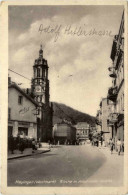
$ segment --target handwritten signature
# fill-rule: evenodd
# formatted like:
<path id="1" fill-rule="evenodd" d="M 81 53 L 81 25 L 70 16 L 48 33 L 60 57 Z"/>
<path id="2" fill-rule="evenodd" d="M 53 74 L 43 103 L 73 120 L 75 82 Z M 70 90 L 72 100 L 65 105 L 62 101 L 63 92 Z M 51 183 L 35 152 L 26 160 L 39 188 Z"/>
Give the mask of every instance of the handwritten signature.
<path id="1" fill-rule="evenodd" d="M 88 36 L 98 36 L 102 37 L 105 36 L 112 37 L 115 35 L 112 35 L 112 31 L 110 30 L 96 30 L 95 28 L 88 30 L 86 28 L 85 23 L 83 26 L 75 27 L 75 28 L 71 25 L 67 25 L 67 26 L 63 28 L 61 24 L 60 25 L 56 25 L 53 27 L 50 25 L 44 27 L 44 25 L 42 24 L 40 24 L 38 31 L 40 34 L 45 33 L 50 34 L 54 34 L 54 42 L 58 42 L 57 41 L 61 33 L 62 34 L 67 35 L 80 37 L 81 36 L 85 37 Z"/>

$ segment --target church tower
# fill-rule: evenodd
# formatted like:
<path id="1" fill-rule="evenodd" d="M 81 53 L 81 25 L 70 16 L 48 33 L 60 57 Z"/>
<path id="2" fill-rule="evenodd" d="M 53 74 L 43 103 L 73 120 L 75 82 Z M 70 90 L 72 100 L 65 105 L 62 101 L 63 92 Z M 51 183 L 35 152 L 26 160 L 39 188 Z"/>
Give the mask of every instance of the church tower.
<path id="1" fill-rule="evenodd" d="M 32 90 L 32 96 L 37 103 L 38 101 L 40 113 L 38 117 L 37 116 L 37 121 L 38 127 L 37 134 L 41 141 L 45 141 L 46 142 L 50 140 L 52 140 L 52 113 L 53 115 L 52 107 L 52 103 L 50 106 L 49 97 L 50 97 L 49 92 L 49 88 L 48 71 L 48 67 L 49 69 L 47 62 L 48 61 L 43 58 L 43 54 L 42 45 L 40 47 L 39 53 L 39 57 L 36 59 L 35 60 L 33 67 L 33 76 L 31 88 Z"/>
<path id="2" fill-rule="evenodd" d="M 41 44 L 39 52 L 39 56 L 35 61 L 33 68 L 34 76 L 33 74 L 32 86 L 32 90 L 34 97 L 35 101 L 36 101 L 40 104 L 38 105 L 47 104 L 48 106 L 49 102 L 49 88 L 48 71 L 48 67 L 49 69 L 47 62 L 48 61 L 43 58 L 43 53 L 42 46 Z"/>

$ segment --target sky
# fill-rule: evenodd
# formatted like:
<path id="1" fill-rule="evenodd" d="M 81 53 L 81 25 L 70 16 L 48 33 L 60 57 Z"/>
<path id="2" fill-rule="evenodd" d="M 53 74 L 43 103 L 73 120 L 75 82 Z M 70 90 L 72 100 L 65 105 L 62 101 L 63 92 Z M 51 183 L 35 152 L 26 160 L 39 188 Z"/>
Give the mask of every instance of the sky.
<path id="1" fill-rule="evenodd" d="M 109 68 L 112 63 L 110 57 L 113 39 L 114 35 L 118 34 L 120 24 L 123 11 L 123 6 L 77 6 L 9 6 L 9 69 L 10 69 L 30 79 L 33 77 L 33 67 L 35 59 L 38 58 L 40 46 L 42 44 L 44 58 L 47 59 L 49 68 L 50 92 L 50 101 L 53 101 L 65 104 L 73 108 L 88 114 L 95 116 L 100 102 L 101 98 L 106 97 L 108 89 L 111 85 L 112 80 L 109 76 L 108 66 Z M 26 88 L 31 86 L 31 81 L 17 75 L 9 71 L 9 74 L 14 82 L 21 83 L 20 87 Z M 81 34 L 78 32 L 80 27 Z M 90 33 L 95 30 L 94 34 Z M 69 27 L 70 31 L 66 31 Z M 71 30 L 74 34 L 71 35 Z M 99 32 L 99 35 L 95 34 Z"/>

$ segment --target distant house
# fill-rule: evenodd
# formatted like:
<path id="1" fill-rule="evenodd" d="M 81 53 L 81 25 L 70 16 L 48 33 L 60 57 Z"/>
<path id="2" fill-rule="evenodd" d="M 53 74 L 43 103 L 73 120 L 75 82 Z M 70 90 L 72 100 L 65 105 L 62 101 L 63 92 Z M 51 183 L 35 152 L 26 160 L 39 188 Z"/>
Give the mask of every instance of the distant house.
<path id="1" fill-rule="evenodd" d="M 97 111 L 96 120 L 96 130 L 99 132 L 103 131 L 102 130 L 102 113 L 101 108 L 100 106 L 100 110 Z"/>
<path id="2" fill-rule="evenodd" d="M 76 126 L 75 124 L 76 130 L 76 138 L 79 142 L 84 141 L 85 141 L 89 138 L 89 134 L 90 126 L 87 122 L 78 122 Z"/>
<path id="3" fill-rule="evenodd" d="M 55 124 L 53 128 L 53 138 L 56 143 L 60 142 L 58 143 L 62 144 L 69 144 L 67 143 L 71 144 L 75 144 L 76 138 L 76 128 L 69 124 L 63 122 L 61 123 Z"/>
<path id="4" fill-rule="evenodd" d="M 21 134 L 25 136 L 37 138 L 37 115 L 36 117 L 37 108 L 38 104 L 23 91 L 19 86 L 14 83 L 13 84 L 9 84 L 8 89 L 8 136 L 12 135 L 14 136 L 18 136 L 16 135 Z"/>

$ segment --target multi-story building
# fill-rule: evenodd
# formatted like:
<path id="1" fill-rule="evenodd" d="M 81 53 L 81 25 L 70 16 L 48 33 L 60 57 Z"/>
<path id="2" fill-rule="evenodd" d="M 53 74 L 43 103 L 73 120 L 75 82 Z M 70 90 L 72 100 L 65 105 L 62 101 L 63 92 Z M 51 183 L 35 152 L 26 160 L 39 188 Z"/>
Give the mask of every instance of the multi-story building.
<path id="1" fill-rule="evenodd" d="M 97 111 L 96 120 L 96 128 L 97 132 L 101 132 L 102 130 L 102 114 L 101 110 L 99 110 Z"/>
<path id="2" fill-rule="evenodd" d="M 75 124 L 76 130 L 76 138 L 79 142 L 86 141 L 88 138 L 89 140 L 89 135 L 90 125 L 86 122 L 78 122 L 76 126 Z"/>
<path id="3" fill-rule="evenodd" d="M 108 117 L 110 113 L 111 109 L 111 106 L 112 102 L 106 98 L 102 98 L 101 102 L 100 103 L 100 115 L 101 125 L 101 129 L 103 136 L 104 141 L 107 143 L 110 138 L 110 134 L 111 134 L 110 130 L 108 126 Z"/>
<path id="4" fill-rule="evenodd" d="M 17 137 L 18 134 L 21 135 L 37 139 L 37 120 L 36 115 L 37 113 L 38 103 L 36 102 L 21 89 L 17 84 L 9 82 L 8 91 L 8 137 L 12 136 Z"/>
<path id="5" fill-rule="evenodd" d="M 38 130 L 38 138 L 40 138 L 42 142 L 43 141 L 47 141 L 52 139 L 52 114 L 53 112 L 52 107 L 52 103 L 49 103 L 49 97 L 50 97 L 49 93 L 49 89 L 48 70 L 48 66 L 47 59 L 46 61 L 43 57 L 43 55 L 42 44 L 41 47 L 39 51 L 39 56 L 35 61 L 33 68 L 34 73 L 32 81 L 31 90 L 31 94 L 35 101 L 38 102 L 39 106 L 40 113 L 40 117 L 38 117 L 38 122 L 40 125 L 39 129 Z"/>
<path id="6" fill-rule="evenodd" d="M 112 87 L 109 88 L 107 98 L 113 102 L 112 109 L 111 107 L 111 112 L 109 116 L 108 123 L 109 129 L 110 127 L 112 134 L 111 132 L 112 137 L 115 141 L 116 144 L 117 139 L 121 139 L 119 140 L 124 141 L 124 13 L 123 13 L 120 26 L 118 35 L 115 35 L 112 46 L 111 55 L 112 64 L 111 67 L 109 67 L 110 74 L 109 75 L 112 79 Z"/>
<path id="7" fill-rule="evenodd" d="M 60 122 L 62 123 L 55 124 L 53 128 L 53 138 L 56 144 L 57 143 L 59 142 L 61 144 L 75 144 L 76 140 L 76 128 L 74 127 L 70 124 L 64 122 Z"/>

